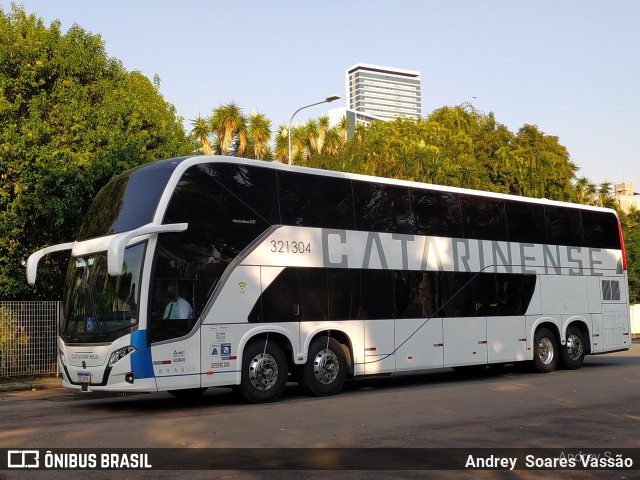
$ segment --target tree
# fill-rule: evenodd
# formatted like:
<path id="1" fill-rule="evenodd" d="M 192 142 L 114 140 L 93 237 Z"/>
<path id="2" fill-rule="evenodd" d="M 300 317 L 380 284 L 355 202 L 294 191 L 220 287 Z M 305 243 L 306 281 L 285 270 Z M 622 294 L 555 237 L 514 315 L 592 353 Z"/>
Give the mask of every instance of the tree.
<path id="1" fill-rule="evenodd" d="M 210 118 L 211 130 L 218 139 L 220 148 L 220 154 L 225 155 L 232 153 L 240 156 L 244 154 L 247 142 L 247 131 L 246 122 L 241 109 L 234 101 L 224 104 L 213 110 L 213 114 Z M 233 152 L 232 147 L 236 144 Z"/>
<path id="2" fill-rule="evenodd" d="M 577 179 L 575 183 L 576 196 L 578 203 L 588 203 L 587 192 L 587 188 L 590 182 L 588 178 L 583 176 Z"/>
<path id="3" fill-rule="evenodd" d="M 200 144 L 202 153 L 205 155 L 211 155 L 213 150 L 209 141 L 209 136 L 210 132 L 209 123 L 208 119 L 203 118 L 199 115 L 195 120 L 191 120 L 192 127 L 191 134 L 195 136 Z"/>
<path id="4" fill-rule="evenodd" d="M 339 119 L 338 125 L 337 123 L 337 128 L 340 134 L 343 143 L 344 145 L 347 141 L 347 136 L 350 128 L 350 124 L 346 114 Z"/>
<path id="5" fill-rule="evenodd" d="M 307 150 L 307 146 L 309 142 L 307 131 L 304 125 L 300 125 L 296 126 L 291 126 L 291 157 L 292 162 L 298 159 L 299 156 L 306 158 L 308 164 L 309 156 Z"/>
<path id="6" fill-rule="evenodd" d="M 589 182 L 586 187 L 585 189 L 586 199 L 589 205 L 595 205 L 596 203 L 596 198 L 598 191 L 598 190 L 597 186 L 593 183 Z"/>
<path id="7" fill-rule="evenodd" d="M 12 6 L 10 13 L 0 12 L 0 173 L 0 299 L 61 299 L 61 285 L 67 257 L 62 254 L 45 257 L 36 290 L 27 286 L 22 265 L 30 253 L 44 246 L 74 239 L 84 214 L 96 193 L 109 179 L 127 169 L 159 159 L 191 153 L 194 149 L 184 132 L 172 105 L 166 102 L 149 80 L 138 72 L 127 72 L 118 61 L 107 56 L 100 36 L 89 34 L 76 25 L 63 34 L 57 20 L 47 27 L 34 15 L 27 15 L 22 7 Z"/>
<path id="8" fill-rule="evenodd" d="M 317 121 L 318 128 L 317 147 L 317 153 L 322 153 L 326 139 L 327 133 L 330 127 L 330 118 L 326 115 L 321 115 Z"/>
<path id="9" fill-rule="evenodd" d="M 630 304 L 636 304 L 640 303 L 640 211 L 635 209 L 627 214 L 620 214 L 626 253 L 627 257 L 629 290 Z"/>
<path id="10" fill-rule="evenodd" d="M 248 132 L 250 140 L 253 146 L 254 159 L 261 159 L 266 151 L 271 135 L 271 122 L 265 115 L 254 110 L 249 117 Z"/>
<path id="11" fill-rule="evenodd" d="M 288 162 L 288 125 L 280 125 L 276 131 L 275 142 L 275 148 L 274 146 L 275 153 L 275 157 L 278 161 L 283 162 Z"/>
<path id="12" fill-rule="evenodd" d="M 610 194 L 612 186 L 610 182 L 605 181 L 600 184 L 598 190 L 598 205 L 602 207 L 607 206 L 607 200 L 610 199 Z"/>
<path id="13" fill-rule="evenodd" d="M 313 119 L 309 119 L 304 127 L 307 137 L 307 156 L 309 160 L 314 152 L 319 152 L 318 142 L 319 138 L 319 130 L 318 123 Z"/>

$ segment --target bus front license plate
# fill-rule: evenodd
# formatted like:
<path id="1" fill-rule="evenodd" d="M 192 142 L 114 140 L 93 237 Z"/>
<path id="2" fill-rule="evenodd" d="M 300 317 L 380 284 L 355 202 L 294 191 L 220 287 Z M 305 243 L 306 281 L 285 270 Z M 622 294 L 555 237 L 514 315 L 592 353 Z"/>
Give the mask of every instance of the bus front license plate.
<path id="1" fill-rule="evenodd" d="M 77 382 L 80 383 L 90 383 L 91 378 L 91 374 L 89 373 L 77 373 Z"/>

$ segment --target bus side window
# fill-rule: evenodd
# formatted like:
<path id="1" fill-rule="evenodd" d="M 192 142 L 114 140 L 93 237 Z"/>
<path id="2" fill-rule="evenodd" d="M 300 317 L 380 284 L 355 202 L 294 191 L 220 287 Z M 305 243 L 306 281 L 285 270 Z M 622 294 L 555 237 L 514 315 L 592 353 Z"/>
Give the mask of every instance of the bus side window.
<path id="1" fill-rule="evenodd" d="M 592 248 L 620 249 L 620 238 L 618 232 L 618 226 L 616 216 L 611 213 L 582 210 L 581 216 L 584 234 L 584 246 Z"/>
<path id="2" fill-rule="evenodd" d="M 523 315 L 524 313 L 523 309 L 524 301 L 522 275 L 518 274 L 497 274 L 497 300 L 498 298 L 497 310 L 498 316 Z"/>
<path id="3" fill-rule="evenodd" d="M 509 242 L 541 244 L 547 244 L 547 235 L 544 210 L 544 205 L 513 201 L 506 201 L 505 204 L 508 229 Z"/>
<path id="4" fill-rule="evenodd" d="M 418 235 L 441 236 L 445 237 L 462 238 L 462 221 L 460 207 L 460 198 L 458 194 L 425 190 L 412 189 L 411 194 L 411 209 L 414 217 L 415 227 L 414 232 Z"/>
<path id="5" fill-rule="evenodd" d="M 409 189 L 405 187 L 354 181 L 353 186 L 356 221 L 356 229 L 362 231 L 392 232 L 413 234 L 413 222 L 411 218 L 411 209 L 409 201 Z"/>
<path id="6" fill-rule="evenodd" d="M 545 213 L 548 237 L 548 243 L 554 245 L 582 246 L 584 241 L 583 237 L 582 224 L 580 210 L 570 208 L 551 206 L 545 206 Z"/>
<path id="7" fill-rule="evenodd" d="M 308 175 L 291 172 L 282 172 L 278 171 L 278 185 L 282 223 L 288 225 L 331 228 L 354 229 L 354 219 L 351 181 L 347 179 Z"/>
<path id="8" fill-rule="evenodd" d="M 492 240 L 497 241 L 507 241 L 508 239 L 504 201 L 497 199 L 481 197 L 473 195 L 461 195 L 463 226 L 464 238 Z"/>
<path id="9" fill-rule="evenodd" d="M 328 282 L 329 320 L 357 320 L 361 318 L 361 298 L 360 271 L 355 269 L 328 269 Z"/>
<path id="10" fill-rule="evenodd" d="M 384 319 L 394 319 L 394 285 L 393 272 L 389 270 L 361 270 L 361 290 L 362 312 L 363 319 L 367 320 Z"/>
<path id="11" fill-rule="evenodd" d="M 444 317 L 467 317 L 476 315 L 476 311 L 471 283 L 474 273 L 460 272 L 451 272 L 446 274 L 448 278 L 448 282 L 447 303 L 445 307 Z"/>
<path id="12" fill-rule="evenodd" d="M 492 273 L 480 273 L 472 280 L 472 285 L 476 315 L 477 316 L 496 316 L 498 312 L 497 308 L 498 306 L 497 291 L 496 274 Z"/>

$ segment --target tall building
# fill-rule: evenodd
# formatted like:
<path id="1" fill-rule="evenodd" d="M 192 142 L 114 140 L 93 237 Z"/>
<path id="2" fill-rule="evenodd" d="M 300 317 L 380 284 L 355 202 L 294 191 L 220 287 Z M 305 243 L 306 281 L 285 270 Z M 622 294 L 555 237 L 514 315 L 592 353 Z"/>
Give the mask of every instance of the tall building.
<path id="1" fill-rule="evenodd" d="M 418 119 L 421 115 L 421 81 L 419 72 L 408 70 L 359 63 L 349 67 L 346 71 L 347 104 L 345 109 L 354 111 L 362 117 L 371 117 L 371 119 L 392 120 L 397 117 L 403 117 Z"/>
<path id="2" fill-rule="evenodd" d="M 614 196 L 620 207 L 625 213 L 630 213 L 632 209 L 640 210 L 640 194 L 635 193 L 633 190 L 633 185 L 630 183 L 624 183 L 620 184 L 615 184 L 614 189 Z"/>

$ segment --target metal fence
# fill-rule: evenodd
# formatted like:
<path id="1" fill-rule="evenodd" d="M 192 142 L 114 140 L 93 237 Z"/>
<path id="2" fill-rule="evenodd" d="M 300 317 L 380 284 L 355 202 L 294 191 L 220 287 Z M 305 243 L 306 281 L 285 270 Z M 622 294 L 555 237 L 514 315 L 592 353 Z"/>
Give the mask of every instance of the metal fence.
<path id="1" fill-rule="evenodd" d="M 57 348 L 58 324 L 62 302 L 49 301 L 39 302 L 16 301 L 14 302 L 0 302 L 0 378 L 33 375 L 58 374 L 56 358 Z"/>

